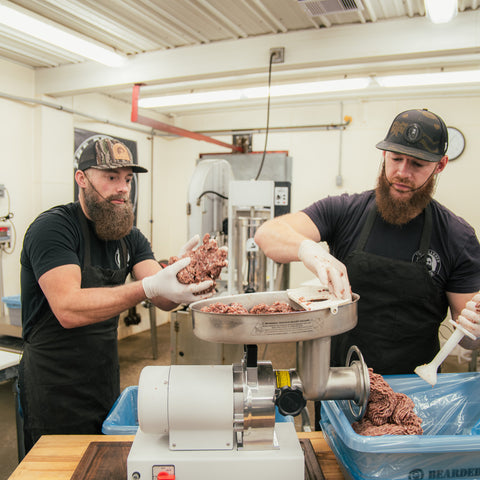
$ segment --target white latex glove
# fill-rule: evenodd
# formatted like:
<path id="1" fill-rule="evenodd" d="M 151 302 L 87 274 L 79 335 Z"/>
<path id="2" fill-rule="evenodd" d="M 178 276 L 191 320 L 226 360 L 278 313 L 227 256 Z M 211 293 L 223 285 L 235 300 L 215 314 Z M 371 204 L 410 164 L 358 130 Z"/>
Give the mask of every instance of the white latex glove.
<path id="1" fill-rule="evenodd" d="M 200 238 L 199 234 L 197 234 L 189 240 L 180 250 L 178 257 L 180 258 L 188 252 L 194 249 L 198 244 L 200 240 Z"/>
<path id="2" fill-rule="evenodd" d="M 480 337 L 480 294 L 476 294 L 466 305 L 457 318 L 457 322 L 463 327 L 467 330 L 471 332 L 476 338 Z"/>
<path id="3" fill-rule="evenodd" d="M 194 295 L 194 294 L 205 290 L 212 286 L 213 280 L 208 280 L 195 284 L 183 284 L 178 281 L 177 277 L 177 273 L 188 265 L 191 261 L 191 257 L 186 257 L 163 269 L 154 275 L 146 277 L 141 281 L 146 295 L 150 299 L 159 296 L 166 298 L 171 301 L 178 304 L 189 304 L 196 301 L 208 298 L 214 293 L 212 292 L 200 295 Z"/>
<path id="4" fill-rule="evenodd" d="M 322 284 L 329 287 L 330 291 L 339 299 L 351 299 L 351 287 L 349 283 L 347 272 L 345 265 L 336 259 L 331 255 L 319 244 L 312 240 L 306 239 L 301 242 L 298 252 L 298 258 L 303 262 L 305 266 L 317 276 Z"/>

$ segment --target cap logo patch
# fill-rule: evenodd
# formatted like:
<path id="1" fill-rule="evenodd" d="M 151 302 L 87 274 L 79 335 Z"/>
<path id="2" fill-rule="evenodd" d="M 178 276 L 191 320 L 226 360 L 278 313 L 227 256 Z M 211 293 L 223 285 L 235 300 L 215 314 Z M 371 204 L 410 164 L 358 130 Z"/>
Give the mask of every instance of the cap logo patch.
<path id="1" fill-rule="evenodd" d="M 422 135 L 421 128 L 417 123 L 413 123 L 405 130 L 404 135 L 405 140 L 410 143 L 415 143 L 420 139 Z"/>
<path id="2" fill-rule="evenodd" d="M 111 146 L 113 155 L 112 155 L 115 160 L 119 162 L 123 162 L 124 161 L 130 164 L 131 160 L 131 159 L 128 151 L 123 144 L 119 143 L 116 143 Z"/>

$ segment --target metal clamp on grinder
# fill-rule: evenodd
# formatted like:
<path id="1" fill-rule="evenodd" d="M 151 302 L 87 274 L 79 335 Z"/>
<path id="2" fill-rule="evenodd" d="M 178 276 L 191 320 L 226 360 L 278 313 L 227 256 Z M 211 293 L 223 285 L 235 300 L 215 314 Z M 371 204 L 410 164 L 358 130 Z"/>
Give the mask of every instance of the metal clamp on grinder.
<path id="1" fill-rule="evenodd" d="M 191 480 L 201 478 L 244 480 L 249 476 L 266 479 L 288 478 L 294 480 L 304 480 L 304 456 L 293 422 L 275 422 L 275 406 L 282 414 L 295 415 L 300 414 L 308 400 L 345 399 L 354 404 L 356 417 L 361 418 L 365 411 L 369 393 L 369 381 L 368 370 L 358 349 L 351 350 L 346 368 L 329 368 L 329 337 L 352 328 L 356 323 L 356 296 L 350 304 L 340 306 L 333 314 L 330 310 L 312 312 L 300 311 L 284 314 L 245 314 L 233 315 L 201 312 L 205 304 L 219 301 L 212 298 L 191 304 L 195 334 L 206 341 L 244 344 L 244 355 L 240 364 L 226 365 L 190 365 L 148 366 L 141 371 L 138 392 L 138 413 L 139 427 L 127 461 L 128 480 L 167 479 Z M 301 371 L 314 388 L 306 387 L 305 379 L 293 369 L 274 371 L 271 361 L 257 360 L 257 343 L 277 343 L 297 340 L 302 343 Z M 288 300 L 286 292 L 263 292 L 222 297 L 222 302 L 229 303 L 237 302 L 249 308 L 260 303 Z M 350 358 L 355 352 L 359 358 L 350 364 Z M 319 360 L 325 365 L 318 365 Z"/>

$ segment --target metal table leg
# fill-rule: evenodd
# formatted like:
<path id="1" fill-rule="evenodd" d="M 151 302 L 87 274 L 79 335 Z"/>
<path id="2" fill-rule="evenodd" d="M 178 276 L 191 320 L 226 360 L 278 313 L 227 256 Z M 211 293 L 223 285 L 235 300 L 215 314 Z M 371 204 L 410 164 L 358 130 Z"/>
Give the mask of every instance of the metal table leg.
<path id="1" fill-rule="evenodd" d="M 18 462 L 21 462 L 25 456 L 24 436 L 23 429 L 23 414 L 20 403 L 20 398 L 18 386 L 18 378 L 15 378 L 12 388 L 14 396 L 15 406 L 16 425 L 17 439 Z"/>
<path id="2" fill-rule="evenodd" d="M 150 330 L 151 334 L 152 354 L 154 360 L 156 360 L 158 356 L 157 343 L 157 339 L 156 316 L 156 307 L 149 301 L 144 301 L 143 304 L 144 307 L 149 309 Z"/>
<path id="3" fill-rule="evenodd" d="M 477 370 L 477 365 L 478 349 L 474 349 L 476 350 L 472 350 L 471 355 L 471 359 L 469 363 L 469 366 L 468 371 L 471 372 L 476 372 Z"/>

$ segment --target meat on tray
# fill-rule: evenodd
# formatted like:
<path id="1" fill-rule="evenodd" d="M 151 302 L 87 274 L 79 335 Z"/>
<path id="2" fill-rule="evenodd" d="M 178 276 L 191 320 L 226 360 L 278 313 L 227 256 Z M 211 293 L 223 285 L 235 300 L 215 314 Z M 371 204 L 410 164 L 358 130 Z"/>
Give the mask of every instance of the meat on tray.
<path id="1" fill-rule="evenodd" d="M 202 308 L 201 311 L 209 313 L 235 314 L 249 314 L 248 310 L 242 305 L 238 303 L 225 304 L 220 302 L 214 303 L 209 305 Z"/>
<path id="2" fill-rule="evenodd" d="M 394 392 L 390 386 L 383 378 L 380 374 L 373 373 L 373 369 L 369 368 L 370 382 L 370 394 L 365 415 L 363 419 L 358 422 L 353 423 L 352 427 L 357 434 L 369 436 L 389 435 L 419 435 L 423 434 L 423 430 L 421 426 L 422 419 L 417 416 L 414 411 L 414 403 L 406 394 Z"/>
<path id="3" fill-rule="evenodd" d="M 285 313 L 289 313 L 295 311 L 290 305 L 284 302 L 277 301 L 270 305 L 262 303 L 254 306 L 249 310 L 239 303 L 235 303 L 227 304 L 219 302 L 208 305 L 202 308 L 201 311 L 209 313 L 238 314 L 264 314 Z"/>
<path id="4" fill-rule="evenodd" d="M 259 314 L 282 313 L 289 313 L 295 311 L 290 305 L 284 302 L 277 301 L 270 305 L 264 304 L 260 304 L 256 305 L 250 309 L 249 313 L 254 314 Z"/>
<path id="5" fill-rule="evenodd" d="M 205 280 L 213 280 L 213 285 L 209 288 L 201 293 L 205 293 L 213 291 L 217 285 L 215 281 L 220 275 L 221 271 L 227 264 L 227 257 L 228 253 L 226 249 L 219 248 L 215 239 L 210 239 L 210 235 L 206 234 L 203 239 L 202 245 L 180 257 L 173 256 L 169 260 L 169 265 L 173 264 L 181 258 L 191 257 L 191 261 L 189 265 L 176 274 L 179 282 L 184 284 L 199 283 Z"/>

